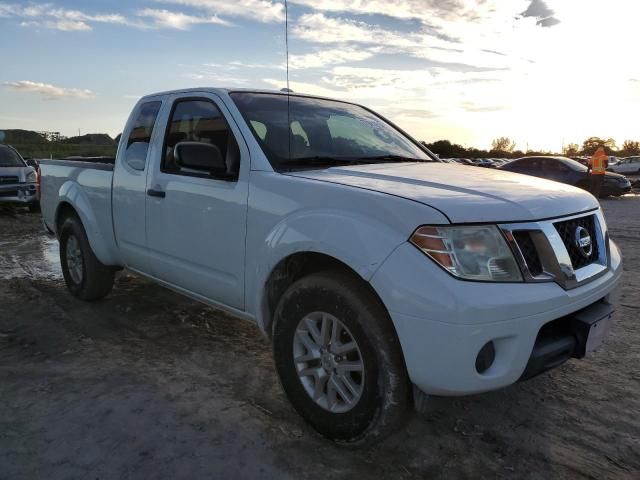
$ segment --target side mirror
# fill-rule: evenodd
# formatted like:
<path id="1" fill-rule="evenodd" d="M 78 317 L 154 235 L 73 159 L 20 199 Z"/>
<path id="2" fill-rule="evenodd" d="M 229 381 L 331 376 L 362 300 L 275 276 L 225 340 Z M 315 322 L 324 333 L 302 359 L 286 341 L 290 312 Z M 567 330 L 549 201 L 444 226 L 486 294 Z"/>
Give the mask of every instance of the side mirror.
<path id="1" fill-rule="evenodd" d="M 226 163 L 219 148 L 215 145 L 198 142 L 178 142 L 174 148 L 174 158 L 177 165 L 188 169 L 205 172 L 214 175 L 225 175 L 227 170 Z"/>

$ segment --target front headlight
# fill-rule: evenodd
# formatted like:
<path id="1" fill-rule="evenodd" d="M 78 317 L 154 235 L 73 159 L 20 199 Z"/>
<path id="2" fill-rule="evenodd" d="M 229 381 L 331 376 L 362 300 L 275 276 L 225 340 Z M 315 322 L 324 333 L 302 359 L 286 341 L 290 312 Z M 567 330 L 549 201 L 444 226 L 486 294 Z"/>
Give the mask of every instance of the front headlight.
<path id="1" fill-rule="evenodd" d="M 522 282 L 523 278 L 519 268 L 511 251 L 500 231 L 494 224 L 485 226 L 424 226 L 417 229 L 409 241 L 451 274 L 462 279 L 493 282 Z"/>
<path id="2" fill-rule="evenodd" d="M 35 171 L 31 170 L 26 176 L 26 182 L 29 183 L 35 183 L 37 180 L 37 175 Z"/>

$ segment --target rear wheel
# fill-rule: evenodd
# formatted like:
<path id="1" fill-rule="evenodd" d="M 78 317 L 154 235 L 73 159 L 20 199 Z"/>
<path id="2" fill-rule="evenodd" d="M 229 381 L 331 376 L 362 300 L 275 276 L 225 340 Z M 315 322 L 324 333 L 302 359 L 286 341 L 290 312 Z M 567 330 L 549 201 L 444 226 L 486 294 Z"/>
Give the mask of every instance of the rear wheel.
<path id="1" fill-rule="evenodd" d="M 115 269 L 101 263 L 94 255 L 81 222 L 76 216 L 70 216 L 64 220 L 59 232 L 60 248 L 60 256 L 63 275 L 68 289 L 77 298 L 87 301 L 93 301 L 104 297 L 110 292 L 113 286 Z"/>
<path id="2" fill-rule="evenodd" d="M 405 416 L 410 400 L 410 385 L 398 339 L 388 314 L 378 299 L 362 280 L 350 274 L 337 271 L 330 271 L 311 275 L 296 282 L 285 292 L 276 309 L 273 341 L 275 362 L 281 382 L 290 401 L 303 418 L 324 436 L 343 443 L 362 444 L 383 437 L 397 428 Z"/>

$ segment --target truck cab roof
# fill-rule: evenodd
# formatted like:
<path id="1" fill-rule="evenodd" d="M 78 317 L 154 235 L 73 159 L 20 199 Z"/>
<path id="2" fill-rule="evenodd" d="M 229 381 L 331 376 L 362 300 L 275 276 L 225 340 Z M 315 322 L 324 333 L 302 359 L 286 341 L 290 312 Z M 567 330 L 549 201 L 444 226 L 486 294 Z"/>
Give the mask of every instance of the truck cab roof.
<path id="1" fill-rule="evenodd" d="M 207 92 L 220 95 L 224 95 L 236 92 L 256 93 L 263 94 L 304 97 L 309 98 L 316 98 L 351 104 L 355 104 L 355 103 L 340 99 L 318 95 L 302 93 L 292 91 L 268 89 L 247 88 L 213 87 L 193 87 L 193 88 L 162 91 L 146 95 L 140 98 L 141 100 L 155 97 L 189 93 Z"/>

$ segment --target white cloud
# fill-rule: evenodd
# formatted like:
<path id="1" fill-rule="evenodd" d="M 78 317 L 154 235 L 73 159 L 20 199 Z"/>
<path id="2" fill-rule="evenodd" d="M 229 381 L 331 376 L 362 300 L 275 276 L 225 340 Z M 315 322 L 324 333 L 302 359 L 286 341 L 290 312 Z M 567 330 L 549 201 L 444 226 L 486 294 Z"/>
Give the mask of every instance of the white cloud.
<path id="1" fill-rule="evenodd" d="M 290 69 L 322 68 L 352 62 L 364 61 L 374 56 L 380 49 L 376 47 L 366 49 L 349 46 L 344 46 L 334 49 L 319 49 L 310 53 L 298 55 L 290 55 L 289 60 Z"/>
<path id="2" fill-rule="evenodd" d="M 0 18 L 8 18 L 17 14 L 16 13 L 20 6 L 12 4 L 0 3 Z"/>
<path id="3" fill-rule="evenodd" d="M 42 14 L 47 15 L 62 20 L 81 22 L 109 23 L 118 24 L 125 24 L 128 22 L 122 14 L 99 14 L 91 15 L 75 10 L 69 10 L 58 8 L 46 9 L 48 10 L 35 9 L 35 16 Z M 29 12 L 30 8 L 26 8 L 24 12 Z"/>
<path id="4" fill-rule="evenodd" d="M 290 0 L 291 3 L 302 5 L 313 9 L 319 12 L 329 12 L 352 13 L 361 15 L 380 14 L 401 19 L 417 19 L 424 18 L 432 13 L 435 5 L 442 4 L 449 6 L 455 5 L 459 8 L 463 2 L 454 1 L 412 0 Z"/>
<path id="5" fill-rule="evenodd" d="M 443 21 L 448 22 L 466 20 L 479 22 L 494 17 L 502 17 L 507 10 L 512 17 L 525 10 L 530 4 L 532 0 L 386 0 L 288 0 L 292 3 L 305 6 L 320 12 L 347 13 L 362 15 L 368 15 L 377 14 L 404 20 L 413 19 L 420 20 L 427 24 L 436 24 Z"/>
<path id="6" fill-rule="evenodd" d="M 360 21 L 349 19 L 328 17 L 321 13 L 303 14 L 292 27 L 292 36 L 310 42 L 322 44 L 336 44 L 348 42 L 367 43 L 382 45 L 413 46 L 419 39 L 415 34 L 394 32 Z"/>
<path id="7" fill-rule="evenodd" d="M 247 69 L 251 70 L 258 69 L 263 69 L 284 70 L 286 66 L 283 58 L 283 63 L 279 64 L 251 63 L 246 62 L 237 60 L 226 63 L 207 63 L 202 66 L 209 68 L 232 70 L 240 70 Z"/>
<path id="8" fill-rule="evenodd" d="M 207 11 L 212 14 L 233 17 L 240 17 L 267 23 L 284 21 L 284 3 L 276 0 L 170 0 L 154 0 L 158 2 L 176 5 L 181 5 Z"/>
<path id="9" fill-rule="evenodd" d="M 184 30 L 195 24 L 212 24 L 227 25 L 228 23 L 220 17 L 242 18 L 265 23 L 284 22 L 284 3 L 278 0 L 154 0 L 156 2 L 189 8 L 197 12 L 171 11 L 164 9 L 144 8 L 135 15 L 127 17 L 119 13 L 102 13 L 90 14 L 77 10 L 58 7 L 52 3 L 37 3 L 25 4 L 0 2 L 0 18 L 15 18 L 21 20 L 20 25 L 68 31 L 85 31 L 92 30 L 92 24 L 103 23 L 124 25 L 140 28 L 167 28 Z M 146 23 L 141 18 L 151 19 L 151 24 Z"/>
<path id="10" fill-rule="evenodd" d="M 523 62 L 523 54 L 509 55 L 501 54 L 500 50 L 509 50 L 509 42 L 504 42 L 504 37 L 499 41 L 490 41 L 481 37 L 475 37 L 472 32 L 477 27 L 468 27 L 469 40 L 462 43 L 445 38 L 423 26 L 419 27 L 413 31 L 395 31 L 351 19 L 336 17 L 329 17 L 321 13 L 303 14 L 292 28 L 292 37 L 314 44 L 354 44 L 359 49 L 377 47 L 376 53 L 400 54 L 434 62 L 466 65 L 470 67 L 489 69 L 503 69 Z M 530 22 L 535 26 L 535 19 Z"/>
<path id="11" fill-rule="evenodd" d="M 87 31 L 92 30 L 91 26 L 85 22 L 81 21 L 67 20 L 58 20 L 56 21 L 52 21 L 44 22 L 44 24 L 40 24 L 52 29 L 63 31 Z"/>
<path id="12" fill-rule="evenodd" d="M 68 98 L 87 99 L 95 98 L 94 93 L 90 90 L 86 89 L 68 88 L 59 87 L 49 84 L 26 80 L 10 82 L 4 82 L 3 87 L 22 92 L 35 93 L 39 94 L 46 100 L 55 100 Z"/>
<path id="13" fill-rule="evenodd" d="M 128 24 L 127 20 L 123 15 L 117 14 L 96 14 L 92 15 L 76 10 L 59 8 L 50 3 L 23 5 L 0 2 L 0 17 L 7 18 L 16 18 L 21 19 L 20 25 L 26 27 L 40 27 L 65 31 L 87 31 L 92 30 L 91 23 Z"/>
<path id="14" fill-rule="evenodd" d="M 38 27 L 63 31 L 89 31 L 93 29 L 93 24 L 103 23 L 121 25 L 138 28 L 166 28 L 182 30 L 186 30 L 193 25 L 202 24 L 229 25 L 229 23 L 211 12 L 203 15 L 191 15 L 183 12 L 158 9 L 146 8 L 136 12 L 135 17 L 126 17 L 121 13 L 90 14 L 77 10 L 60 8 L 48 3 L 24 6 L 0 2 L 0 18 L 16 18 L 21 19 L 20 25 L 24 27 Z"/>
<path id="15" fill-rule="evenodd" d="M 229 23 L 215 16 L 202 17 L 189 15 L 181 12 L 172 12 L 165 9 L 143 9 L 136 14 L 140 17 L 150 18 L 153 22 L 154 27 L 178 29 L 179 30 L 187 30 L 191 25 L 200 24 L 230 25 Z"/>

